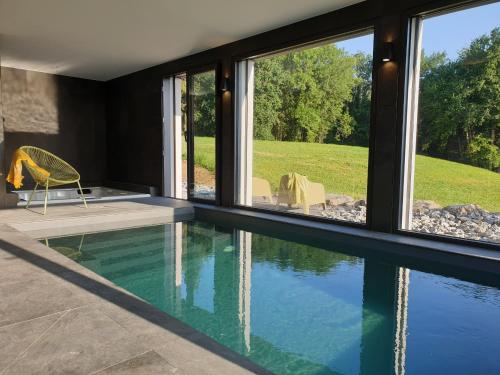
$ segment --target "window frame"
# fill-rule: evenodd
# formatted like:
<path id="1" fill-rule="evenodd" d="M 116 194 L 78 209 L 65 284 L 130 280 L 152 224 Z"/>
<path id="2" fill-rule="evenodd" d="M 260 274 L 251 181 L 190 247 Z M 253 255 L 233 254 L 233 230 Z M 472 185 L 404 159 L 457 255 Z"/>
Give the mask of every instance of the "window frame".
<path id="1" fill-rule="evenodd" d="M 415 95 L 418 105 L 418 95 L 413 92 L 409 95 L 409 82 L 414 76 L 414 72 L 409 71 L 415 68 L 414 54 L 417 44 L 421 51 L 421 34 L 416 38 L 415 33 L 422 32 L 422 25 L 418 25 L 419 31 L 415 30 L 415 19 L 422 23 L 425 18 L 440 16 L 490 4 L 497 3 L 499 0 L 466 0 L 458 2 L 441 1 L 431 4 L 427 4 L 410 8 L 400 13 L 402 18 L 407 21 L 402 36 L 405 40 L 404 55 L 401 60 L 402 74 L 403 78 L 400 83 L 398 89 L 402 98 L 398 105 L 398 123 L 399 127 L 396 142 L 398 148 L 397 157 L 398 168 L 395 174 L 396 183 L 394 195 L 395 199 L 393 215 L 394 220 L 393 227 L 396 234 L 439 242 L 487 249 L 491 250 L 500 251 L 500 244 L 479 240 L 475 240 L 433 233 L 427 233 L 403 229 L 403 215 L 408 215 L 408 209 L 412 207 L 413 203 L 403 203 L 404 199 L 408 199 L 408 184 L 410 180 L 413 186 L 413 177 L 407 178 L 408 170 L 407 139 L 412 131 L 416 137 L 417 129 L 408 129 L 407 116 L 418 115 L 418 107 L 408 109 L 408 102 L 412 101 L 414 106 Z M 421 60 L 418 56 L 418 66 Z M 411 158 L 415 158 L 415 152 Z"/>
<path id="2" fill-rule="evenodd" d="M 185 71 L 186 79 L 186 93 L 187 115 L 186 129 L 187 141 L 187 200 L 194 202 L 212 205 L 217 205 L 220 200 L 220 164 L 219 160 L 220 128 L 220 98 L 219 91 L 220 63 L 213 63 L 195 67 Z M 215 79 L 214 91 L 215 97 L 215 123 L 216 127 L 215 134 L 215 195 L 214 199 L 206 199 L 197 197 L 193 195 L 191 186 L 195 184 L 194 173 L 194 157 L 195 153 L 194 146 L 194 139 L 192 106 L 190 93 L 191 87 L 191 77 L 197 74 L 204 73 L 214 71 Z"/>
<path id="3" fill-rule="evenodd" d="M 233 145 L 234 154 L 232 156 L 234 162 L 233 201 L 231 207 L 263 214 L 270 214 L 299 219 L 309 220 L 314 222 L 345 226 L 349 227 L 369 229 L 371 225 L 370 218 L 370 214 L 372 210 L 370 200 L 370 192 L 372 188 L 372 176 L 370 172 L 370 165 L 372 164 L 373 152 L 372 142 L 373 134 L 375 103 L 374 97 L 375 93 L 375 76 L 378 65 L 375 60 L 376 46 L 375 34 L 376 32 L 376 27 L 375 23 L 363 23 L 356 26 L 334 32 L 327 33 L 319 37 L 310 37 L 298 42 L 291 41 L 279 47 L 272 47 L 260 49 L 250 52 L 233 56 L 231 63 L 234 80 L 232 104 L 234 130 Z M 323 217 L 262 208 L 244 205 L 238 203 L 238 182 L 240 178 L 238 174 L 240 155 L 238 145 L 240 141 L 237 137 L 240 132 L 238 128 L 239 124 L 237 103 L 238 79 L 238 65 L 243 62 L 296 50 L 311 48 L 324 44 L 338 42 L 364 35 L 373 35 L 372 58 L 372 78 L 370 112 L 370 123 L 367 167 L 368 165 L 366 185 L 367 192 L 366 197 L 366 218 L 364 223 L 332 219 Z"/>
<path id="4" fill-rule="evenodd" d="M 189 120 L 186 121 L 187 155 L 187 197 L 185 198 L 170 196 L 167 198 L 181 200 L 210 205 L 216 205 L 220 206 L 221 195 L 220 190 L 221 185 L 220 178 L 221 158 L 219 149 L 221 146 L 221 107 L 220 92 L 219 88 L 221 72 L 221 64 L 218 59 L 208 63 L 194 65 L 186 69 L 177 69 L 168 74 L 163 77 L 162 82 L 169 79 L 174 79 L 180 76 L 184 76 L 186 80 L 186 105 L 189 101 L 188 88 L 188 77 L 200 73 L 211 71 L 215 71 L 215 84 L 214 88 L 215 98 L 215 120 L 216 124 L 215 139 L 215 198 L 211 200 L 190 196 L 189 181 L 190 168 L 194 173 L 194 159 L 190 163 L 189 150 L 190 130 Z M 163 133 L 162 138 L 162 172 L 163 176 L 162 195 L 166 188 L 167 183 L 164 172 L 166 168 L 165 161 L 165 136 Z M 165 112 L 164 107 L 165 107 L 163 90 L 162 86 L 162 126 L 164 131 Z M 187 105 L 189 113 L 190 105 Z"/>

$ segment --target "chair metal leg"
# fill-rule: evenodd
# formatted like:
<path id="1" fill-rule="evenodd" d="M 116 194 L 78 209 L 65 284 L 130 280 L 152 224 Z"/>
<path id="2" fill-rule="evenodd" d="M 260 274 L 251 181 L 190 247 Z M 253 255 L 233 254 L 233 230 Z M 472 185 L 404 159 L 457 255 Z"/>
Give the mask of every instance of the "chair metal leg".
<path id="1" fill-rule="evenodd" d="M 47 214 L 46 213 L 48 197 L 48 191 L 49 181 L 47 180 L 46 182 L 45 195 L 44 208 L 43 215 Z"/>
<path id="2" fill-rule="evenodd" d="M 33 190 L 30 195 L 29 199 L 25 208 L 29 208 L 29 206 L 33 197 L 34 193 L 35 193 L 37 188 L 39 184 L 37 182 Z"/>
<path id="3" fill-rule="evenodd" d="M 84 195 L 82 188 L 79 181 L 77 181 L 78 186 L 80 191 L 80 195 L 83 200 L 85 208 L 88 208 Z"/>

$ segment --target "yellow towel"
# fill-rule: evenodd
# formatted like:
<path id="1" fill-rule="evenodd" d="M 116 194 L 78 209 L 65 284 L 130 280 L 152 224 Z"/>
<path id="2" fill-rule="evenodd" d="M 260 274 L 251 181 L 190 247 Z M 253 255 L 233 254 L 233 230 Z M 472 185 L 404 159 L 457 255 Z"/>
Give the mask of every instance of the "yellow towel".
<path id="1" fill-rule="evenodd" d="M 23 166 L 22 163 L 24 161 L 30 166 L 36 170 L 40 175 L 46 178 L 50 176 L 50 173 L 44 169 L 40 167 L 32 160 L 30 156 L 20 149 L 17 149 L 13 154 L 12 160 L 8 176 L 7 177 L 7 181 L 14 185 L 16 189 L 20 188 L 23 184 L 22 183 L 23 178 L 22 171 Z"/>
<path id="2" fill-rule="evenodd" d="M 288 173 L 288 183 L 285 190 L 288 192 L 289 204 L 299 204 L 303 205 L 305 214 L 309 214 L 309 181 L 306 176 L 301 175 L 297 173 Z"/>

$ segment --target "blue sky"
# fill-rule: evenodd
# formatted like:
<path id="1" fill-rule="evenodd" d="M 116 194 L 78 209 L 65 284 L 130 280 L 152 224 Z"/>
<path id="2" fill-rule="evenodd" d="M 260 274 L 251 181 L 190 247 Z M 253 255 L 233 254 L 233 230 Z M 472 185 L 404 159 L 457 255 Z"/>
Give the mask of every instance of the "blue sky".
<path id="1" fill-rule="evenodd" d="M 495 27 L 500 27 L 500 2 L 486 5 L 429 18 L 424 20 L 423 33 L 423 48 L 427 54 L 440 51 L 445 51 L 450 59 L 456 58 L 460 50 L 469 45 L 472 40 L 480 36 L 488 33 Z M 341 47 L 352 53 L 359 52 L 372 53 L 372 46 L 373 40 L 371 35 L 368 35 L 336 43 Z"/>

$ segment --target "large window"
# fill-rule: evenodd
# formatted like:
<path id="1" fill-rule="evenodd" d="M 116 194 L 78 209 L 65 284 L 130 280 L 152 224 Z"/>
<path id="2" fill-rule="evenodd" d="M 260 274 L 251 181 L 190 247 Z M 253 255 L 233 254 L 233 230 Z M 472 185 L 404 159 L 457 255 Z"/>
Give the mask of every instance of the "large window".
<path id="1" fill-rule="evenodd" d="M 208 200 L 214 200 L 216 187 L 215 170 L 215 135 L 216 131 L 215 70 L 210 70 L 192 74 L 188 73 L 165 79 L 163 85 L 164 141 L 164 195 L 182 199 L 192 198 Z"/>
<path id="2" fill-rule="evenodd" d="M 500 2 L 449 13 L 412 19 L 411 42 L 409 59 L 404 176 L 404 186 L 402 210 L 402 228 L 406 230 L 491 242 L 500 242 L 500 139 L 498 135 L 500 128 L 500 24 L 498 16 L 500 12 Z"/>
<path id="3" fill-rule="evenodd" d="M 237 184 L 236 204 L 240 205 L 360 223 L 366 223 L 367 176 L 371 97 L 372 58 L 373 38 L 371 33 L 367 32 L 356 36 L 244 60 L 237 64 L 236 106 Z"/>

